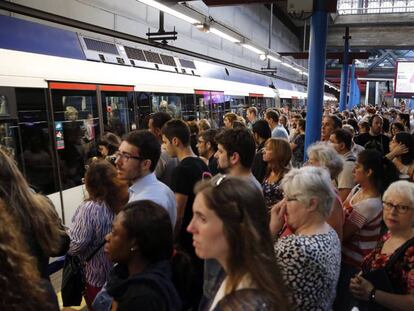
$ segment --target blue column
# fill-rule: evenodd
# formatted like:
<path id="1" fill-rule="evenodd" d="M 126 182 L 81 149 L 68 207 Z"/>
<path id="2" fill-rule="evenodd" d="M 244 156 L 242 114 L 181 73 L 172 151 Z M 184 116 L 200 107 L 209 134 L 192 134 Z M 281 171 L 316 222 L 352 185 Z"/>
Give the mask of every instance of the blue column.
<path id="1" fill-rule="evenodd" d="M 344 46 L 343 61 L 341 73 L 341 81 L 340 100 L 339 109 L 342 113 L 346 108 L 347 97 L 348 83 L 348 75 L 349 53 L 349 27 L 346 27 L 346 32 L 344 37 Z"/>
<path id="2" fill-rule="evenodd" d="M 315 0 L 314 5 L 314 11 L 311 20 L 311 32 L 309 56 L 308 96 L 306 122 L 305 145 L 305 149 L 306 151 L 308 146 L 316 141 L 320 140 L 323 108 L 324 87 L 325 71 L 326 50 L 327 28 L 327 18 L 328 14 L 324 8 L 325 4 L 325 0 Z"/>

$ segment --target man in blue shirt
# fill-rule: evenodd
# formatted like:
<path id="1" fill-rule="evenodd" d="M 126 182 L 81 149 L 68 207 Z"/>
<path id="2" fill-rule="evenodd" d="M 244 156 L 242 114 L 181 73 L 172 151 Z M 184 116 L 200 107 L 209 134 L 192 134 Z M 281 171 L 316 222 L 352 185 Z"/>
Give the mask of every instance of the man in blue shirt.
<path id="1" fill-rule="evenodd" d="M 289 138 L 288 134 L 286 130 L 283 126 L 279 124 L 279 114 L 277 111 L 273 110 L 267 110 L 265 114 L 264 119 L 268 122 L 269 126 L 271 129 L 273 138 L 280 138 L 288 140 Z"/>
<path id="2" fill-rule="evenodd" d="M 122 142 L 116 154 L 116 165 L 118 172 L 118 177 L 129 182 L 130 186 L 129 191 L 129 202 L 140 200 L 151 200 L 166 209 L 169 214 L 173 228 L 176 223 L 176 202 L 174 194 L 170 188 L 156 178 L 154 171 L 160 157 L 161 151 L 161 146 L 159 141 L 151 132 L 143 130 L 130 132 Z"/>

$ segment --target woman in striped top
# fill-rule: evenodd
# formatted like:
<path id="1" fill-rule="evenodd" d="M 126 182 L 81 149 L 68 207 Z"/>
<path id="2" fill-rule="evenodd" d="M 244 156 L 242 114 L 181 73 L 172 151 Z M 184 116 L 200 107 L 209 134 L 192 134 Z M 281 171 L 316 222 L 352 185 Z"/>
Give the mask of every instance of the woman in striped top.
<path id="1" fill-rule="evenodd" d="M 120 181 L 117 177 L 117 172 L 114 166 L 106 160 L 96 160 L 91 162 L 85 174 L 85 185 L 88 192 L 89 196 L 78 208 L 73 217 L 71 227 L 69 233 L 71 240 L 69 254 L 78 256 L 81 260 L 85 260 L 92 252 L 102 244 L 106 235 L 111 231 L 111 227 L 114 217 L 128 201 L 128 196 L 127 185 Z M 105 255 L 102 247 L 88 262 L 85 262 L 84 270 L 86 283 L 86 290 L 85 297 L 89 310 L 92 310 L 91 305 L 95 297 L 106 281 L 111 267 L 111 263 Z"/>
<path id="2" fill-rule="evenodd" d="M 353 173 L 354 180 L 357 185 L 353 189 L 344 203 L 345 217 L 345 222 L 343 230 L 342 260 L 341 273 L 338 285 L 337 297 L 335 310 L 348 310 L 350 299 L 349 284 L 350 278 L 354 276 L 359 269 L 364 257 L 370 253 L 375 247 L 381 236 L 382 212 L 382 205 L 381 196 L 390 183 L 397 180 L 399 175 L 398 171 L 391 161 L 384 157 L 378 152 L 374 150 L 364 150 L 358 156 Z"/>

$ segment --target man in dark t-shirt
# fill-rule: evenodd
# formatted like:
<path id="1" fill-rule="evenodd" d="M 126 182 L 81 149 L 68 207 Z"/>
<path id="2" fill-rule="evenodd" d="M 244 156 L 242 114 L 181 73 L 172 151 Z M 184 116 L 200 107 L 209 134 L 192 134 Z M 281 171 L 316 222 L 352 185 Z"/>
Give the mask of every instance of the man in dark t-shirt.
<path id="1" fill-rule="evenodd" d="M 374 149 L 380 152 L 384 156 L 389 153 L 389 144 L 390 140 L 385 134 L 381 134 L 383 126 L 383 118 L 379 115 L 374 115 L 369 119 L 370 128 L 369 132 L 361 134 L 355 137 L 354 140 L 355 143 L 362 146 L 366 149 Z"/>
<path id="2" fill-rule="evenodd" d="M 198 157 L 193 152 L 190 143 L 190 131 L 186 123 L 178 119 L 174 119 L 167 122 L 162 129 L 162 138 L 166 149 L 170 156 L 178 158 L 179 163 L 172 173 L 172 183 L 171 187 L 176 196 L 177 208 L 177 220 L 175 230 L 177 244 L 191 257 L 193 265 L 194 273 L 190 296 L 190 304 L 193 308 L 197 309 L 202 294 L 203 276 L 203 261 L 196 256 L 192 241 L 192 235 L 186 229 L 193 217 L 192 206 L 195 198 L 194 187 L 197 182 L 202 179 L 205 174 L 210 175 L 207 165 Z"/>

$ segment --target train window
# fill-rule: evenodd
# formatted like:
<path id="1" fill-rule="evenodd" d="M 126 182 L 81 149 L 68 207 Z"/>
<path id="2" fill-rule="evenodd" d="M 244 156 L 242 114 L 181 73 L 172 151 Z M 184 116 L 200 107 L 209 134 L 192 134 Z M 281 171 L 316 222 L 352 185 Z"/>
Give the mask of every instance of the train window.
<path id="1" fill-rule="evenodd" d="M 46 101 L 46 94 L 44 89 L 16 88 L 16 98 L 20 131 L 22 152 L 20 157 L 23 170 L 30 185 L 34 190 L 46 194 L 50 194 L 58 191 L 57 170 L 53 160 L 53 151 L 52 142 L 48 124 Z"/>
<path id="2" fill-rule="evenodd" d="M 182 109 L 183 95 L 169 94 L 164 94 L 156 93 L 152 95 L 152 103 L 151 107 L 152 107 L 151 111 L 154 112 L 160 112 L 158 111 L 166 112 L 171 115 L 172 118 L 182 118 Z"/>
<path id="3" fill-rule="evenodd" d="M 226 109 L 225 104 L 224 92 L 202 91 L 196 91 L 196 106 L 195 104 L 196 119 L 207 119 L 210 123 L 213 128 L 221 127 L 223 121 L 223 117 Z"/>
<path id="4" fill-rule="evenodd" d="M 81 185 L 84 174 L 84 169 L 86 161 L 93 156 L 98 155 L 96 143 L 100 133 L 98 110 L 96 96 L 96 91 L 68 90 L 52 90 L 52 101 L 54 112 L 53 116 L 55 129 L 55 137 L 57 144 L 57 149 L 60 165 L 60 171 L 62 186 L 62 190 Z"/>
<path id="5" fill-rule="evenodd" d="M 193 94 L 183 94 L 185 95 L 181 95 L 183 99 L 182 102 L 182 118 L 185 122 L 186 121 L 196 120 L 195 103 L 195 95 Z"/>
<path id="6" fill-rule="evenodd" d="M 102 106 L 104 129 L 105 132 L 111 132 L 121 137 L 125 134 L 129 132 L 131 128 L 131 124 L 134 123 L 133 108 L 133 93 L 119 92 L 108 92 L 104 91 L 106 92 L 101 92 Z"/>

